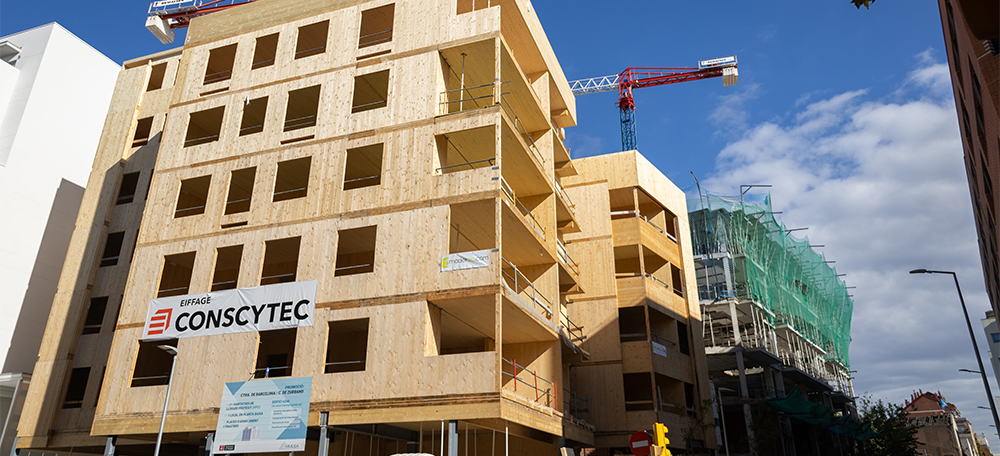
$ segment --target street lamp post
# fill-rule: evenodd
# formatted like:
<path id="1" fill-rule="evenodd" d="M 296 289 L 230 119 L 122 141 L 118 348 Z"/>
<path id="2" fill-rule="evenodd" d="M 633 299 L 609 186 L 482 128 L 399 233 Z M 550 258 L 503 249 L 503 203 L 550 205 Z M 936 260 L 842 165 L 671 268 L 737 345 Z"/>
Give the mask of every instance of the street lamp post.
<path id="1" fill-rule="evenodd" d="M 158 433 L 153 456 L 159 456 L 165 420 L 172 384 L 173 375 L 176 364 L 176 357 L 179 351 L 176 347 L 168 345 L 159 345 L 158 348 L 163 350 L 172 356 L 171 368 L 170 375 L 168 379 L 168 386 L 161 416 L 161 421 Z"/>
<path id="2" fill-rule="evenodd" d="M 945 271 L 939 271 L 923 269 L 910 270 L 910 274 L 949 274 L 953 277 L 958 293 L 970 336 L 974 349 L 975 355 L 979 368 L 979 372 L 982 378 L 993 417 L 995 426 L 1000 428 L 1000 418 L 997 413 L 996 406 L 991 391 L 982 361 L 971 322 L 960 286 L 955 272 Z"/>

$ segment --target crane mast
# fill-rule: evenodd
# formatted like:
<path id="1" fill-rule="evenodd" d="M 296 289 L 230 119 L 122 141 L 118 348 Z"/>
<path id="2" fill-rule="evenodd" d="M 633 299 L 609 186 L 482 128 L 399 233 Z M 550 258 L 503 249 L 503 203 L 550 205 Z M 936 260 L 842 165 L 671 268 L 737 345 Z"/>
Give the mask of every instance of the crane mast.
<path id="1" fill-rule="evenodd" d="M 622 150 L 632 150 L 636 148 L 635 116 L 634 118 L 635 103 L 633 91 L 635 89 L 717 77 L 723 77 L 724 87 L 736 84 L 738 80 L 737 60 L 735 56 L 699 61 L 698 67 L 681 67 L 677 68 L 655 67 L 630 67 L 616 75 L 570 81 L 571 90 L 576 95 L 604 92 L 617 90 L 619 94 L 618 106 L 621 116 Z"/>

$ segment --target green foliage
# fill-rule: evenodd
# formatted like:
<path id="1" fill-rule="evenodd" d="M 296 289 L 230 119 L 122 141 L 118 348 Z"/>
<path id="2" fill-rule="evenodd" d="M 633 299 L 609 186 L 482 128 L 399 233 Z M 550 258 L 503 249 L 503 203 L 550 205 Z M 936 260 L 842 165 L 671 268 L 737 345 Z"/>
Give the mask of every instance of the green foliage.
<path id="1" fill-rule="evenodd" d="M 867 456 L 909 456 L 918 454 L 916 450 L 919 443 L 916 434 L 920 426 L 909 420 L 902 406 L 896 404 L 885 402 L 881 399 L 873 401 L 870 395 L 866 395 L 861 398 L 861 420 L 872 424 L 873 429 L 880 434 L 864 443 Z"/>
<path id="2" fill-rule="evenodd" d="M 862 5 L 866 7 L 866 9 L 869 9 L 870 3 L 874 3 L 875 0 L 851 0 L 859 10 Z"/>

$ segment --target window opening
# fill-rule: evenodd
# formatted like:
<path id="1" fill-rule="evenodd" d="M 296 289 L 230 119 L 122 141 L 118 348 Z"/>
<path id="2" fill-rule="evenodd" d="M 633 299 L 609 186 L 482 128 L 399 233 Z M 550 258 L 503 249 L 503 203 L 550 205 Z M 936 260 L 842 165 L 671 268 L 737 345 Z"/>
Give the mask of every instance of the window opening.
<path id="1" fill-rule="evenodd" d="M 100 267 L 111 266 L 117 265 L 120 257 L 120 253 L 124 238 L 124 232 L 117 232 L 113 233 L 109 233 L 107 237 L 105 246 L 100 264 Z"/>
<path id="2" fill-rule="evenodd" d="M 176 347 L 178 343 L 177 339 L 139 342 L 136 359 L 132 376 L 130 387 L 136 387 L 168 385 L 170 373 L 174 357 L 157 346 L 162 345 L 167 345 Z"/>
<path id="3" fill-rule="evenodd" d="M 678 341 L 679 349 L 683 355 L 690 355 L 689 344 L 689 335 L 688 328 L 687 324 L 677 321 Z"/>
<path id="4" fill-rule="evenodd" d="M 237 43 L 213 49 L 210 52 L 205 74 L 203 84 L 209 84 L 228 80 L 231 78 L 234 65 L 237 48 Z"/>
<path id="5" fill-rule="evenodd" d="M 244 105 L 239 136 L 243 136 L 263 132 L 264 126 L 268 97 L 266 96 L 250 100 Z"/>
<path id="6" fill-rule="evenodd" d="M 258 37 L 255 41 L 255 46 L 251 70 L 274 65 L 279 34 L 275 33 L 266 36 Z"/>
<path id="7" fill-rule="evenodd" d="M 381 181 L 382 164 L 384 144 L 376 144 L 347 150 L 346 166 L 343 189 L 346 190 L 380 185 Z"/>
<path id="8" fill-rule="evenodd" d="M 290 376 L 292 372 L 292 364 L 295 348 L 296 328 L 266 331 L 259 333 L 259 347 L 254 378 L 268 378 Z"/>
<path id="9" fill-rule="evenodd" d="M 117 199 L 116 204 L 120 205 L 123 204 L 127 204 L 133 202 L 136 190 L 140 172 L 136 172 L 132 173 L 128 173 L 123 176 L 121 185 Z"/>
<path id="10" fill-rule="evenodd" d="M 88 311 L 85 320 L 82 335 L 91 334 L 96 334 L 100 332 L 107 306 L 108 301 L 108 297 L 97 297 L 91 299 L 88 304 Z"/>
<path id="11" fill-rule="evenodd" d="M 299 27 L 295 58 L 298 59 L 320 54 L 325 53 L 329 26 L 329 20 Z"/>
<path id="12" fill-rule="evenodd" d="M 343 276 L 356 274 L 369 273 L 374 271 L 375 250 L 377 226 L 372 226 L 343 230 L 338 231 L 338 241 L 335 271 L 335 276 Z"/>
<path id="13" fill-rule="evenodd" d="M 639 246 L 635 245 L 627 245 L 623 246 L 614 247 L 615 267 L 616 278 L 641 277 L 641 270 L 639 258 Z"/>
<path id="14" fill-rule="evenodd" d="M 63 404 L 63 408 L 81 408 L 90 372 L 89 366 L 83 368 L 74 368 L 71 372 L 69 383 Z"/>
<path id="15" fill-rule="evenodd" d="M 624 307 L 618 309 L 619 316 L 618 320 L 620 340 L 623 342 L 640 341 L 647 341 L 646 324 L 646 316 L 644 307 L 639 307 Z"/>
<path id="16" fill-rule="evenodd" d="M 195 178 L 182 180 L 178 199 L 174 217 L 177 218 L 202 214 L 206 211 L 205 210 L 211 178 L 211 174 Z"/>
<path id="17" fill-rule="evenodd" d="M 160 89 L 163 85 L 167 63 L 162 63 L 153 66 L 150 75 L 146 90 L 148 92 Z"/>
<path id="18" fill-rule="evenodd" d="M 495 200 L 490 199 L 450 205 L 449 238 L 449 253 L 457 253 L 492 249 L 496 247 L 495 216 Z"/>
<path id="19" fill-rule="evenodd" d="M 250 211 L 256 168 L 257 167 L 251 167 L 232 171 L 226 205 L 224 213 L 226 215 Z"/>
<path id="20" fill-rule="evenodd" d="M 358 371 L 365 371 L 366 365 L 369 318 L 358 319 L 329 322 L 329 328 L 325 368 L 325 373 L 336 373 Z"/>
<path id="21" fill-rule="evenodd" d="M 493 126 L 453 132 L 443 135 L 439 135 L 435 137 L 438 156 L 439 167 L 436 171 L 442 174 L 471 170 L 486 167 L 493 167 L 496 163 L 496 147 L 494 138 L 495 130 Z"/>
<path id="22" fill-rule="evenodd" d="M 378 72 L 356 76 L 355 81 L 352 108 L 352 113 L 356 113 L 384 107 L 387 106 L 387 100 L 389 76 L 389 70 L 385 70 Z"/>
<path id="23" fill-rule="evenodd" d="M 429 353 L 425 352 L 425 356 L 430 354 L 439 355 L 449 355 L 493 351 L 495 346 L 494 339 L 455 315 L 428 301 L 428 310 L 434 336 L 434 344 L 433 351 Z M 480 321 L 480 325 L 487 322 Z"/>
<path id="24" fill-rule="evenodd" d="M 682 279 L 682 273 L 681 269 L 677 267 L 670 263 L 671 277 L 671 283 L 673 292 L 680 297 L 684 296 L 683 290 Z"/>
<path id="25" fill-rule="evenodd" d="M 138 120 L 133 140 L 132 147 L 139 147 L 147 144 L 150 136 L 153 117 L 146 117 Z"/>
<path id="26" fill-rule="evenodd" d="M 388 42 L 392 40 L 394 9 L 394 4 L 389 4 L 384 6 L 363 11 L 361 17 L 361 24 L 358 48 L 362 48 Z"/>
<path id="27" fill-rule="evenodd" d="M 289 91 L 283 132 L 284 132 L 315 126 L 317 123 L 317 116 L 320 93 L 320 85 L 316 85 L 310 87 Z"/>
<path id="28" fill-rule="evenodd" d="M 307 195 L 311 157 L 303 157 L 303 158 L 281 162 L 278 163 L 277 174 L 272 202 L 276 202 L 298 198 L 306 197 Z"/>
<path id="29" fill-rule="evenodd" d="M 653 410 L 652 381 L 649 373 L 634 373 L 630 374 L 623 374 L 625 406 L 625 411 L 632 411 Z"/>
<path id="30" fill-rule="evenodd" d="M 266 241 L 261 281 L 260 279 L 260 285 L 265 285 L 292 282 L 296 281 L 297 263 L 299 255 L 300 241 L 300 237 L 282 239 Z"/>
<path id="31" fill-rule="evenodd" d="M 211 291 L 217 291 L 237 288 L 237 284 L 241 262 L 243 249 L 243 245 L 222 247 L 217 249 L 216 261 L 212 284 Z"/>
<path id="32" fill-rule="evenodd" d="M 695 398 L 694 385 L 686 382 L 684 384 L 685 401 L 689 414 L 693 414 L 695 410 Z"/>
<path id="33" fill-rule="evenodd" d="M 217 141 L 220 136 L 225 107 L 221 106 L 211 109 L 190 113 L 188 127 L 185 139 L 184 147 L 188 147 L 207 143 Z"/>
<path id="34" fill-rule="evenodd" d="M 184 253 L 165 256 L 159 285 L 158 289 L 157 298 L 182 295 L 188 294 L 195 257 L 195 252 Z"/>

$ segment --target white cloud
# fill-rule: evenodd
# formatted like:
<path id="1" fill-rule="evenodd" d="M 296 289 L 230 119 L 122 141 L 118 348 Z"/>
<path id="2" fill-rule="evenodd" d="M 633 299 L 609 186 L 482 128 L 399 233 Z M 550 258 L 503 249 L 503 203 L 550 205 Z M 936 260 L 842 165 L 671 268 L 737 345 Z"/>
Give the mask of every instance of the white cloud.
<path id="1" fill-rule="evenodd" d="M 731 131 L 746 130 L 749 116 L 745 106 L 749 101 L 759 98 L 760 84 L 752 83 L 744 86 L 740 90 L 730 94 L 719 97 L 720 101 L 719 106 L 709 115 L 708 119 L 719 128 Z"/>
<path id="2" fill-rule="evenodd" d="M 977 369 L 953 282 L 945 276 L 907 274 L 910 269 L 923 268 L 957 271 L 975 323 L 990 306 L 985 294 L 958 127 L 946 65 L 935 62 L 929 52 L 918 55 L 918 64 L 898 90 L 881 100 L 864 90 L 849 91 L 807 104 L 785 120 L 763 122 L 746 128 L 718 154 L 715 173 L 703 182 L 704 187 L 722 194 L 736 194 L 740 184 L 771 184 L 773 206 L 790 226 L 808 226 L 810 242 L 827 246 L 822 250 L 856 290 L 850 355 L 857 394 L 867 391 L 897 403 L 907 400 L 912 390 L 940 391 L 970 418 L 976 431 L 986 431 L 993 418 L 975 407 L 986 403 L 979 379 L 957 371 L 961 368 Z M 736 98 L 738 109 L 718 116 L 727 129 L 747 120 L 745 104 L 753 97 Z M 973 323 L 982 346 L 984 341 L 980 325 Z"/>

